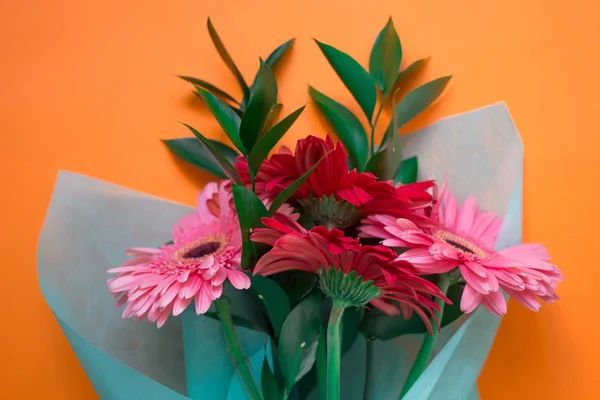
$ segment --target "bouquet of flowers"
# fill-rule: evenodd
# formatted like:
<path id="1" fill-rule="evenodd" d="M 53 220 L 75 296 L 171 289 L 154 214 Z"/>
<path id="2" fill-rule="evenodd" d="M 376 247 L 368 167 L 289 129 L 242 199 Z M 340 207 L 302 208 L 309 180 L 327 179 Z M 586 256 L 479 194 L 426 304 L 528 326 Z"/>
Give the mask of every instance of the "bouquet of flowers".
<path id="1" fill-rule="evenodd" d="M 335 136 L 308 136 L 297 141 L 294 150 L 275 146 L 303 112 L 304 106 L 282 118 L 274 71 L 294 41 L 285 42 L 262 61 L 251 85 L 246 83 L 209 19 L 207 28 L 219 54 L 239 83 L 243 96 L 240 101 L 205 80 L 183 76 L 217 120 L 231 144 L 211 139 L 184 123 L 194 137 L 163 141 L 175 156 L 218 176 L 199 191 L 195 210 L 74 174 L 61 172 L 39 242 L 39 281 L 45 296 L 101 398 L 190 399 L 417 399 L 478 398 L 475 383 L 510 297 L 534 311 L 558 298 L 554 288 L 563 277 L 541 244 L 520 244 L 521 142 L 502 103 L 442 121 L 419 132 L 401 136 L 397 131 L 439 98 L 451 77 L 442 77 L 407 92 L 406 83 L 427 64 L 422 59 L 401 70 L 402 48 L 391 18 L 375 40 L 367 70 L 346 53 L 317 41 L 317 46 L 357 102 L 364 118 L 311 86 L 307 91 Z M 391 105 L 391 115 L 381 140 L 376 140 L 380 118 Z M 123 314 L 113 309 L 102 278 L 108 268 L 108 286 Z"/>

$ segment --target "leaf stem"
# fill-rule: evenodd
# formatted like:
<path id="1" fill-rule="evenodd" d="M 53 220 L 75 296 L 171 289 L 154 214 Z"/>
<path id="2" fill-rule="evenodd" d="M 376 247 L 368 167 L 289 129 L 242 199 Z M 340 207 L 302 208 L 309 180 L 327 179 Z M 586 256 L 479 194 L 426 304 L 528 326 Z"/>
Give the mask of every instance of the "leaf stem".
<path id="1" fill-rule="evenodd" d="M 327 330 L 327 400 L 340 400 L 340 375 L 341 353 L 341 339 L 340 330 L 343 313 L 347 305 L 344 301 L 338 299 L 334 299 Z"/>
<path id="2" fill-rule="evenodd" d="M 247 396 L 249 400 L 263 400 L 262 394 L 252 374 L 248 360 L 244 355 L 236 333 L 231 313 L 229 307 L 229 299 L 223 296 L 215 301 L 216 309 L 221 323 L 228 348 L 233 363 L 239 376 Z"/>
<path id="3" fill-rule="evenodd" d="M 375 380 L 374 367 L 374 339 L 366 338 L 366 373 L 364 389 L 363 396 L 363 400 L 371 400 L 372 396 L 371 395 L 373 385 Z"/>
<path id="4" fill-rule="evenodd" d="M 375 129 L 382 111 L 385 105 L 385 101 L 387 101 L 387 95 L 383 100 L 382 98 L 382 103 L 379 108 L 376 115 L 372 125 L 371 126 L 371 132 L 370 136 L 371 148 L 370 152 L 371 158 L 374 154 L 375 150 Z"/>
<path id="5" fill-rule="evenodd" d="M 404 385 L 399 399 L 402 399 L 418 379 L 424 371 L 432 354 L 435 342 L 439 334 L 439 329 L 434 328 L 432 334 L 430 335 L 426 333 L 416 359 L 409 373 L 406 381 Z M 445 295 L 451 283 L 451 277 L 447 274 L 439 274 L 437 285 L 441 292 Z M 435 314 L 441 326 L 445 302 L 441 299 L 436 297 L 435 302 L 440 308 L 440 312 L 436 312 Z M 435 320 L 432 316 L 430 320 L 433 327 L 435 324 Z"/>

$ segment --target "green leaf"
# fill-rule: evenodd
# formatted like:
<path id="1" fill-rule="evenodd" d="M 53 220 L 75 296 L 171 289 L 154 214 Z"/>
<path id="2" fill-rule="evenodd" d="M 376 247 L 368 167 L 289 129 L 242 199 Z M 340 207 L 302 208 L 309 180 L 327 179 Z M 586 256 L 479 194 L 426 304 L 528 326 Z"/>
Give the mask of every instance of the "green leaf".
<path id="1" fill-rule="evenodd" d="M 417 182 L 418 166 L 418 158 L 415 156 L 410 158 L 406 159 L 401 162 L 399 171 L 394 179 L 394 183 L 400 182 L 403 184 L 409 184 Z"/>
<path id="2" fill-rule="evenodd" d="M 375 309 L 367 312 L 361 323 L 361 331 L 370 337 L 382 340 L 390 340 L 402 335 L 414 333 L 426 333 L 427 329 L 421 318 L 415 313 L 406 321 L 403 316 L 397 316 L 393 317 L 385 314 Z M 450 287 L 447 295 L 453 303 L 452 305 L 446 305 L 445 307 L 441 325 L 443 327 L 453 322 L 463 314 L 460 308 L 460 301 L 465 284 L 459 284 Z"/>
<path id="3" fill-rule="evenodd" d="M 276 67 L 286 53 L 291 47 L 295 43 L 295 38 L 294 38 L 287 41 L 276 48 L 267 58 L 265 62 L 274 71 Z"/>
<path id="4" fill-rule="evenodd" d="M 428 58 L 423 58 L 425 59 L 420 59 L 416 61 L 411 64 L 397 75 L 394 85 L 394 88 L 397 89 L 405 81 L 415 74 L 419 69 L 426 65 Z"/>
<path id="5" fill-rule="evenodd" d="M 267 316 L 263 313 L 260 305 L 252 294 L 245 290 L 239 290 L 233 287 L 229 282 L 225 282 L 223 286 L 223 296 L 227 297 L 230 301 L 230 309 L 232 316 L 235 325 L 247 328 L 253 330 L 266 333 L 270 335 L 272 334 L 271 326 Z M 206 313 L 202 315 L 217 320 L 218 316 L 213 307 Z"/>
<path id="6" fill-rule="evenodd" d="M 249 238 L 251 229 L 262 226 L 261 218 L 270 216 L 266 208 L 258 196 L 244 186 L 238 185 L 232 185 L 232 192 L 234 204 L 239 220 L 242 237 L 242 269 L 248 269 L 256 253 L 254 244 Z"/>
<path id="7" fill-rule="evenodd" d="M 321 295 L 317 294 L 307 298 L 292 310 L 284 322 L 279 340 L 278 358 L 287 388 L 289 392 L 293 387 L 304 375 L 310 371 L 315 361 L 321 325 Z"/>
<path id="8" fill-rule="evenodd" d="M 280 400 L 284 399 L 284 395 L 274 374 L 271 370 L 268 361 L 267 357 L 265 357 L 262 368 L 261 375 L 261 387 L 263 395 L 264 400 Z"/>
<path id="9" fill-rule="evenodd" d="M 277 85 L 273 72 L 268 65 L 261 60 L 261 65 L 256 78 L 248 105 L 241 120 L 240 131 L 241 140 L 248 152 L 251 151 L 255 143 L 263 131 L 272 108 L 276 104 L 277 94 Z"/>
<path id="10" fill-rule="evenodd" d="M 291 184 L 281 191 L 275 198 L 269 209 L 269 213 L 273 214 L 295 193 L 306 180 L 323 159 L 325 159 L 331 152 L 327 153 L 319 160 L 305 173 Z"/>
<path id="11" fill-rule="evenodd" d="M 241 316 L 232 315 L 232 320 L 233 318 L 234 325 L 242 327 L 256 331 L 263 332 L 269 334 L 270 331 L 254 321 L 255 320 L 245 318 Z M 215 320 L 219 320 L 219 315 L 215 312 L 211 312 L 209 311 L 202 315 L 210 318 Z"/>
<path id="12" fill-rule="evenodd" d="M 208 91 L 196 86 L 197 94 L 205 103 L 217 120 L 218 123 L 234 145 L 244 154 L 247 154 L 239 136 L 239 131 L 241 119 L 230 107 Z"/>
<path id="13" fill-rule="evenodd" d="M 377 94 L 374 80 L 360 64 L 347 54 L 338 50 L 331 46 L 315 40 L 318 45 L 332 67 L 356 100 L 367 117 L 370 121 L 373 115 L 374 108 L 377 100 Z"/>
<path id="14" fill-rule="evenodd" d="M 395 108 L 394 112 L 397 119 L 397 127 L 398 129 L 405 125 L 432 104 L 442 93 L 452 76 L 446 76 L 427 83 L 411 91 L 404 96 Z M 393 133 L 397 133 L 396 129 Z"/>
<path id="15" fill-rule="evenodd" d="M 267 131 L 271 129 L 275 124 L 276 123 L 283 108 L 283 104 L 279 103 L 273 106 L 270 112 L 266 122 L 264 130 Z"/>
<path id="16" fill-rule="evenodd" d="M 193 85 L 201 87 L 209 91 L 215 95 L 230 101 L 234 103 L 239 105 L 239 102 L 230 95 L 212 84 L 206 81 L 197 78 L 186 76 L 181 76 L 177 76 L 184 80 L 193 84 Z"/>
<path id="17" fill-rule="evenodd" d="M 293 270 L 278 273 L 271 276 L 271 278 L 279 284 L 285 291 L 290 301 L 291 307 L 295 307 L 302 300 L 309 295 L 314 293 L 317 286 L 318 277 L 316 274 L 303 271 Z"/>
<path id="18" fill-rule="evenodd" d="M 251 286 L 249 290 L 258 298 L 258 302 L 261 303 L 272 325 L 275 337 L 279 336 L 283 324 L 291 309 L 290 302 L 286 293 L 276 282 L 269 278 L 260 275 L 256 275 L 251 278 Z"/>
<path id="19" fill-rule="evenodd" d="M 392 138 L 386 143 L 382 143 L 382 148 L 370 158 L 367 164 L 366 170 L 371 172 L 381 180 L 391 180 L 395 178 L 402 162 L 401 145 L 400 135 L 390 133 L 388 137 Z M 393 124 L 390 123 L 388 130 L 393 132 Z"/>
<path id="20" fill-rule="evenodd" d="M 383 95 L 393 89 L 400 66 L 402 58 L 402 50 L 399 38 L 394 26 L 392 19 L 390 18 L 385 26 L 376 39 L 371 52 L 369 63 L 369 69 L 371 74 Z"/>
<path id="21" fill-rule="evenodd" d="M 309 94 L 324 117 L 334 130 L 336 134 L 343 143 L 351 158 L 353 166 L 359 171 L 363 171 L 365 165 L 368 152 L 368 141 L 366 132 L 362 125 L 353 113 L 349 111 L 346 107 L 313 88 L 309 85 Z"/>
<path id="22" fill-rule="evenodd" d="M 363 310 L 359 308 L 355 307 L 348 307 L 344 312 L 342 323 L 342 332 L 341 336 L 342 346 L 342 354 L 349 350 L 358 336 L 360 324 L 362 320 L 363 316 Z"/>
<path id="23" fill-rule="evenodd" d="M 263 135 L 259 139 L 252 149 L 248 157 L 248 162 L 251 172 L 255 174 L 258 173 L 260 166 L 269 153 L 293 124 L 304 110 L 305 106 L 302 107 L 290 114 L 274 126 Z"/>
<path id="24" fill-rule="evenodd" d="M 226 49 L 223 43 L 215 29 L 209 17 L 207 23 L 209 34 L 220 56 L 226 65 L 234 75 L 237 81 L 243 92 L 244 96 L 247 96 L 249 89 L 241 73 L 233 61 L 233 60 Z"/>
<path id="25" fill-rule="evenodd" d="M 198 138 L 205 149 L 213 158 L 216 163 L 221 167 L 225 175 L 233 182 L 239 184 L 243 184 L 243 183 L 237 172 L 231 163 L 221 150 L 216 147 L 211 140 L 205 137 L 199 132 L 194 128 L 187 124 L 181 123 L 185 126 Z"/>
<path id="26" fill-rule="evenodd" d="M 177 157 L 188 163 L 201 168 L 221 178 L 227 178 L 221 167 L 207 151 L 203 145 L 195 138 L 182 138 L 178 139 L 162 140 L 169 150 Z M 216 148 L 233 164 L 239 155 L 235 150 L 224 144 L 214 140 L 209 139 Z"/>

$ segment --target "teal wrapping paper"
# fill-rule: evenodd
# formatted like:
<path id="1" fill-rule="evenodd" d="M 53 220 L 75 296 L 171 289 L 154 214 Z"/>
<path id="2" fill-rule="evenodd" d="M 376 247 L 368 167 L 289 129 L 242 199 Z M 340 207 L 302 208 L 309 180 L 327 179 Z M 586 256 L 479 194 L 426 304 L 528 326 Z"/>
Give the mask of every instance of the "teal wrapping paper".
<path id="1" fill-rule="evenodd" d="M 191 211 L 188 207 L 70 172 L 60 172 L 55 187 L 38 244 L 38 275 L 42 292 L 94 387 L 101 399 L 194 399 L 229 400 L 246 398 L 230 361 L 218 321 L 186 311 L 181 317 L 171 317 L 161 330 L 147 321 L 123 320 L 106 287 L 107 269 L 120 265 L 127 259 L 124 253 L 125 248 L 158 246 L 168 240 L 173 223 Z M 450 188 L 461 202 L 470 193 L 478 199 L 482 208 L 504 216 L 504 223 L 496 247 L 501 249 L 521 242 L 522 159 L 523 153 L 520 139 L 505 105 L 498 104 L 444 119 L 429 127 L 403 137 L 403 154 L 406 158 L 418 154 L 420 179 L 426 179 L 430 172 L 438 179 L 448 175 Z M 436 355 L 422 376 L 406 396 L 406 400 L 437 399 L 479 399 L 476 382 L 494 339 L 501 319 L 480 308 L 469 316 L 464 316 L 443 330 L 436 346 Z M 422 335 L 407 335 L 395 340 L 376 343 L 374 367 L 379 378 L 371 397 L 378 400 L 396 399 L 419 348 Z M 344 357 L 342 368 L 342 396 L 344 400 L 361 399 L 364 385 L 365 343 L 360 336 Z M 240 341 L 258 380 L 265 354 L 270 354 L 268 335 L 239 327 Z"/>

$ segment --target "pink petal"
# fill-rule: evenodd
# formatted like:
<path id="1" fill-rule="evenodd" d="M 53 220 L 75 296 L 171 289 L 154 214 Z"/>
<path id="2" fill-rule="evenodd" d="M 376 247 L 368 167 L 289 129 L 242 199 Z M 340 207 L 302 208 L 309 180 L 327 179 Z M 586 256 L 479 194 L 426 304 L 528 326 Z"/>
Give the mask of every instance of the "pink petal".
<path id="1" fill-rule="evenodd" d="M 192 298 L 184 299 L 177 297 L 173 305 L 173 315 L 175 316 L 179 315 L 185 310 L 192 300 Z"/>
<path id="2" fill-rule="evenodd" d="M 448 189 L 444 194 L 443 200 L 444 210 L 443 214 L 444 214 L 444 227 L 455 228 L 456 226 L 457 219 L 458 213 L 458 204 L 456 199 L 452 193 Z"/>
<path id="3" fill-rule="evenodd" d="M 466 284 L 462 295 L 461 302 L 461 310 L 466 313 L 470 313 L 474 311 L 481 302 L 483 297 L 481 293 L 475 290 L 468 284 Z"/>
<path id="4" fill-rule="evenodd" d="M 470 234 L 473 223 L 478 213 L 479 209 L 477 202 L 473 196 L 469 196 L 464 202 L 460 211 L 457 221 L 456 225 L 459 233 L 466 235 Z"/>
<path id="5" fill-rule="evenodd" d="M 507 305 L 503 295 L 501 291 L 497 290 L 489 293 L 488 295 L 484 296 L 481 303 L 487 309 L 494 315 L 502 316 L 506 314 L 507 310 Z"/>
<path id="6" fill-rule="evenodd" d="M 203 289 L 205 285 L 209 283 L 205 283 L 202 287 L 197 293 L 194 298 L 195 304 L 195 310 L 198 315 L 206 313 L 210 307 L 212 303 L 212 301 L 208 295 L 207 291 Z"/>
<path id="7" fill-rule="evenodd" d="M 251 281 L 249 277 L 245 273 L 240 270 L 232 269 L 227 269 L 227 275 L 228 279 L 235 288 L 239 290 L 246 289 L 250 288 Z"/>
<path id="8" fill-rule="evenodd" d="M 212 291 L 213 289 L 213 294 L 215 299 L 217 299 L 221 297 L 223 290 L 223 285 L 215 285 L 217 286 L 213 286 Z"/>
<path id="9" fill-rule="evenodd" d="M 526 291 L 517 291 L 505 289 L 508 294 L 513 298 L 518 301 L 526 307 L 534 311 L 539 311 L 541 305 L 539 301 L 536 296 Z"/>

